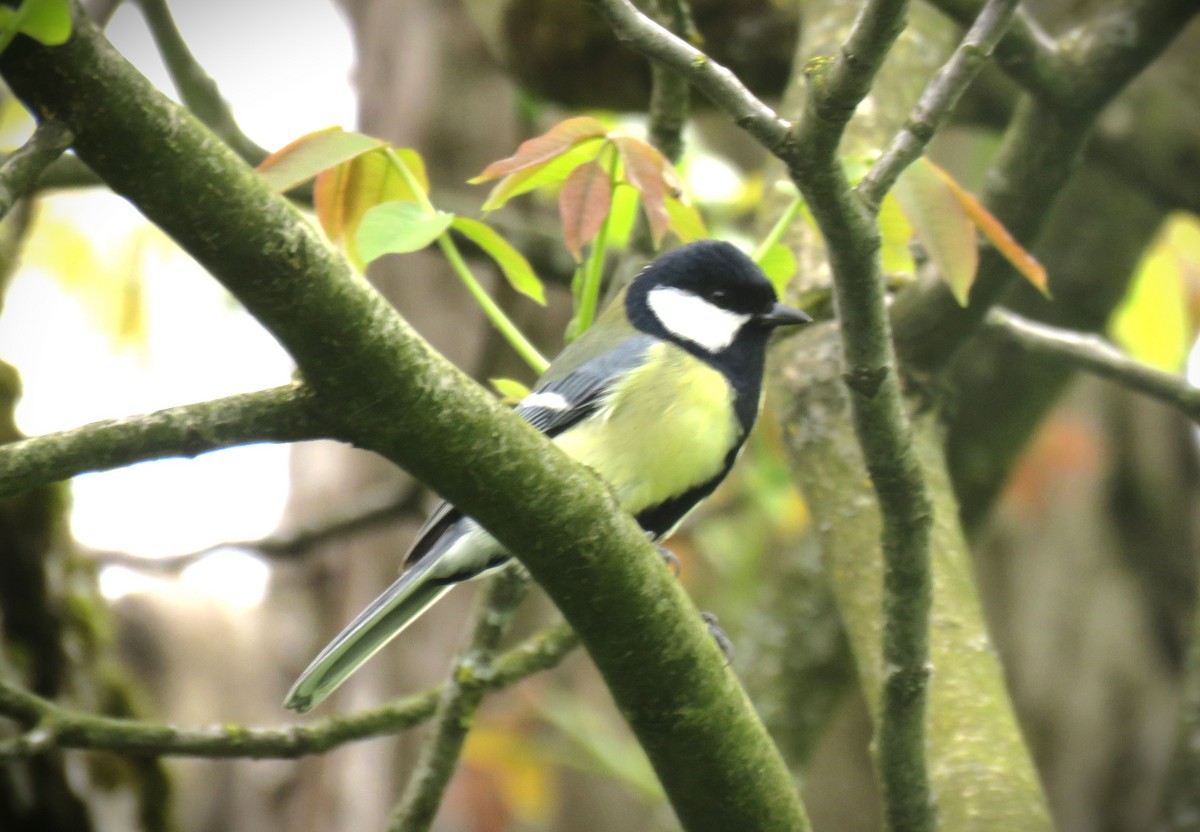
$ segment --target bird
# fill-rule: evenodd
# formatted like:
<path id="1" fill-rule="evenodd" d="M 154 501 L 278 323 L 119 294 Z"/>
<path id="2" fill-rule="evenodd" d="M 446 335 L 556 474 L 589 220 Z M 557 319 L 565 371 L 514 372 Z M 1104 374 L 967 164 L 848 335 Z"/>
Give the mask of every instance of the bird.
<path id="1" fill-rule="evenodd" d="M 592 325 L 557 356 L 515 412 L 607 483 L 654 544 L 666 539 L 697 504 L 714 491 L 731 469 L 760 411 L 767 344 L 772 331 L 812 321 L 808 314 L 780 303 L 775 288 L 755 262 L 729 242 L 709 240 L 688 243 L 651 261 L 616 297 Z M 399 578 L 324 648 L 298 678 L 285 698 L 285 708 L 304 713 L 321 703 L 357 669 L 455 585 L 500 569 L 512 556 L 479 523 L 445 501 L 432 512 L 416 536 Z"/>

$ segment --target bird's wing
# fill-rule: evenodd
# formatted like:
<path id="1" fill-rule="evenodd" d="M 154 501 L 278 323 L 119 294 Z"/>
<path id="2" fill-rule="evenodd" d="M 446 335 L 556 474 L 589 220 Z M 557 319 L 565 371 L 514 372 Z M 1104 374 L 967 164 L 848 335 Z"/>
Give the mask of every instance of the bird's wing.
<path id="1" fill-rule="evenodd" d="M 651 336 L 639 335 L 625 338 L 607 350 L 585 360 L 564 374 L 556 374 L 536 387 L 532 393 L 517 406 L 516 412 L 533 426 L 550 437 L 556 436 L 590 415 L 601 406 L 605 395 L 615 379 L 619 378 L 642 363 L 645 353 L 654 342 Z"/>
<path id="2" fill-rule="evenodd" d="M 516 413 L 548 437 L 553 437 L 565 431 L 594 412 L 599 407 L 612 381 L 638 365 L 653 341 L 648 335 L 623 339 L 606 351 L 585 360 L 566 372 L 549 374 L 516 408 Z M 445 535 L 462 533 L 455 525 L 464 515 L 449 502 L 441 502 L 432 512 L 416 535 L 414 544 L 403 560 L 404 568 L 409 568 L 435 549 L 440 551 L 445 547 L 435 546 Z"/>

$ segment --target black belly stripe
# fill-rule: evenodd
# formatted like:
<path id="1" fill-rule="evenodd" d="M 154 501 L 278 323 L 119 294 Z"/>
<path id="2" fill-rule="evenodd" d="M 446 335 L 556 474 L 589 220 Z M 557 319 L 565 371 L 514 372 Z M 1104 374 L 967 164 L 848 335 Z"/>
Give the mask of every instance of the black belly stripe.
<path id="1" fill-rule="evenodd" d="M 726 456 L 722 469 L 716 476 L 678 496 L 639 512 L 635 518 L 641 527 L 656 541 L 660 539 L 668 532 L 693 508 L 702 500 L 711 494 L 727 475 L 736 460 L 742 444 L 742 439 Z"/>

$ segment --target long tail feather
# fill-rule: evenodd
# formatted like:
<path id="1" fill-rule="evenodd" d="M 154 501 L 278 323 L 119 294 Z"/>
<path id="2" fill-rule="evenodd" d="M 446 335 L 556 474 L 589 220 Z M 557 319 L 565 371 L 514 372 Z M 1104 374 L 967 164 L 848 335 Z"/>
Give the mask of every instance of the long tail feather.
<path id="1" fill-rule="evenodd" d="M 301 713 L 311 710 L 331 694 L 356 670 L 451 588 L 452 584 L 431 581 L 430 569 L 437 559 L 429 558 L 415 564 L 397 580 L 322 650 L 295 682 L 285 700 L 285 707 Z"/>

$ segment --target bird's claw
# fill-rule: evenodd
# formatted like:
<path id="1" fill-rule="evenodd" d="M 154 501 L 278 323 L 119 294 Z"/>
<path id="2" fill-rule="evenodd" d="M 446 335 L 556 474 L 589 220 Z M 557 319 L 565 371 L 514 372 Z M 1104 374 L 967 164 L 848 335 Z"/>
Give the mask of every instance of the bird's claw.
<path id="1" fill-rule="evenodd" d="M 728 665 L 732 661 L 734 654 L 734 647 L 732 641 L 720 625 L 717 617 L 713 612 L 702 611 L 701 616 L 711 636 L 724 656 Z"/>
<path id="2" fill-rule="evenodd" d="M 681 563 L 678 557 L 670 550 L 660 545 L 656 545 L 657 552 L 671 571 L 676 579 L 679 577 L 681 570 Z"/>

